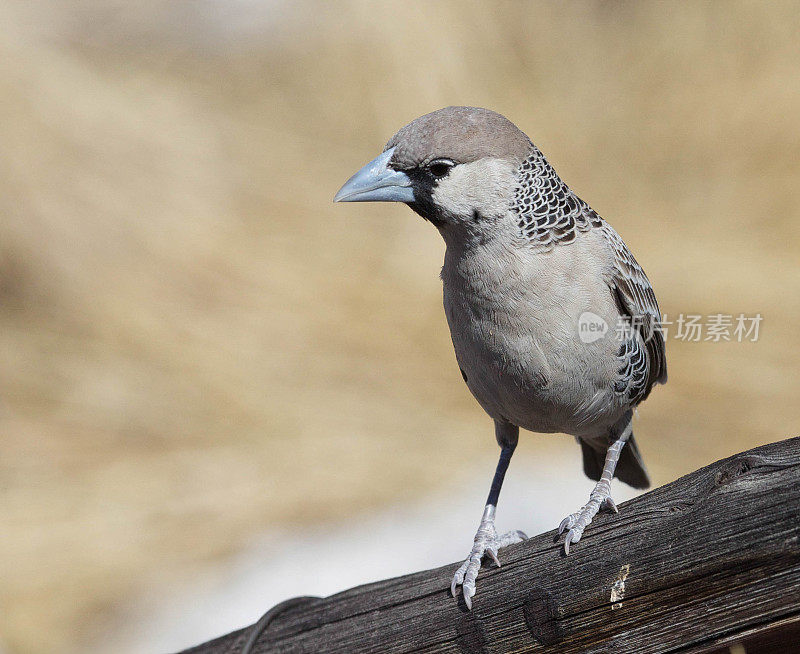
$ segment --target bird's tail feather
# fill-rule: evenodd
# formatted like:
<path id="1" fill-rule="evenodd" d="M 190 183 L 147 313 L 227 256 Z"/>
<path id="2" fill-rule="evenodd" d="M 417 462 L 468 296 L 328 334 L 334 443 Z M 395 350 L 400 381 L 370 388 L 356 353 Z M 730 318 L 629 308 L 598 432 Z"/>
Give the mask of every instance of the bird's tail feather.
<path id="1" fill-rule="evenodd" d="M 615 472 L 615 477 L 636 489 L 647 489 L 650 485 L 650 480 L 633 434 L 631 434 L 621 452 Z M 604 466 L 606 451 L 595 449 L 594 445 L 579 438 L 582 449 L 584 473 L 591 479 L 596 481 L 600 479 Z"/>

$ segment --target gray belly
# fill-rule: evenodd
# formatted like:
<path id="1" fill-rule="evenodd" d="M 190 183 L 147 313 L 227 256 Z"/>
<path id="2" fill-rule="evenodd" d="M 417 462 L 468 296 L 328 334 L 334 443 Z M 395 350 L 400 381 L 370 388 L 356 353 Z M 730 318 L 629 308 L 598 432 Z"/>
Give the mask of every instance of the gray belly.
<path id="1" fill-rule="evenodd" d="M 615 422 L 625 410 L 613 390 L 613 380 L 617 365 L 611 343 L 605 340 L 587 344 L 578 337 L 576 319 L 555 309 L 540 317 L 513 305 L 493 308 L 469 306 L 445 295 L 445 307 L 457 360 L 469 389 L 487 413 L 494 419 L 503 419 L 528 430 L 545 433 L 560 432 L 578 436 L 595 435 Z"/>

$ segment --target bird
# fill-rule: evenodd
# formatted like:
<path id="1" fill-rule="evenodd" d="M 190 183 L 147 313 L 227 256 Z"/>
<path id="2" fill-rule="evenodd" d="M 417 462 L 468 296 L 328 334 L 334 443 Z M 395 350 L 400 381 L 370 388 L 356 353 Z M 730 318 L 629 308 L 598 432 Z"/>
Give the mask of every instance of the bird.
<path id="1" fill-rule="evenodd" d="M 657 299 L 646 274 L 615 229 L 569 188 L 527 135 L 503 115 L 481 107 L 451 106 L 423 115 L 397 131 L 380 154 L 357 171 L 334 196 L 334 202 L 401 202 L 437 228 L 446 245 L 442 269 L 443 303 L 458 366 L 469 391 L 492 420 L 500 455 L 472 548 L 452 578 L 450 591 L 457 599 L 459 585 L 467 610 L 471 610 L 478 575 L 484 556 L 499 566 L 498 550 L 527 538 L 522 530 L 499 534 L 494 524 L 498 497 L 521 430 L 572 435 L 581 447 L 584 474 L 596 482 L 586 504 L 563 519 L 558 529 L 567 555 L 600 510 L 619 512 L 610 493 L 613 476 L 639 490 L 651 484 L 631 427 L 634 410 L 648 397 L 654 385 L 667 382 L 665 341 Z"/>

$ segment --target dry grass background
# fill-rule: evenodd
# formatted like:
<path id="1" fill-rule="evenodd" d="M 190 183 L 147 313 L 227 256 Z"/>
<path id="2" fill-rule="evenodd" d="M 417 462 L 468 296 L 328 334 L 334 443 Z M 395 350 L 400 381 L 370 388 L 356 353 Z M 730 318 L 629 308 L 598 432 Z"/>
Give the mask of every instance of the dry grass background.
<path id="1" fill-rule="evenodd" d="M 172 582 L 227 556 L 270 525 L 329 520 L 425 494 L 484 461 L 487 484 L 495 452 L 490 424 L 460 381 L 440 305 L 441 242 L 435 231 L 403 207 L 330 204 L 334 190 L 402 125 L 418 115 L 448 104 L 477 104 L 502 111 L 529 133 L 575 190 L 616 226 L 648 271 L 666 313 L 763 313 L 762 337 L 757 344 L 669 343 L 670 379 L 643 407 L 636 432 L 657 484 L 741 449 L 798 433 L 797 332 L 800 313 L 800 7 L 795 3 L 470 3 L 103 2 L 37 2 L 2 3 L 0 42 L 0 452 L 0 640 L 9 653 L 77 651 L 142 587 Z M 532 474 L 550 450 L 575 448 L 569 439 L 531 436 L 522 442 L 515 474 Z"/>

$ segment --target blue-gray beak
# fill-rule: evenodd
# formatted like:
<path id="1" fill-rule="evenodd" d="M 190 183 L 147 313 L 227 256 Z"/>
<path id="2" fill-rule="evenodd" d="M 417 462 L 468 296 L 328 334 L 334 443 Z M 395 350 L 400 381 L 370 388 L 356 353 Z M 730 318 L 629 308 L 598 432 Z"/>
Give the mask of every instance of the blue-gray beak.
<path id="1" fill-rule="evenodd" d="M 403 172 L 394 170 L 388 167 L 394 148 L 391 148 L 367 164 L 349 179 L 334 196 L 333 202 L 355 202 L 378 201 L 411 203 L 415 200 L 410 178 Z"/>

